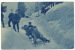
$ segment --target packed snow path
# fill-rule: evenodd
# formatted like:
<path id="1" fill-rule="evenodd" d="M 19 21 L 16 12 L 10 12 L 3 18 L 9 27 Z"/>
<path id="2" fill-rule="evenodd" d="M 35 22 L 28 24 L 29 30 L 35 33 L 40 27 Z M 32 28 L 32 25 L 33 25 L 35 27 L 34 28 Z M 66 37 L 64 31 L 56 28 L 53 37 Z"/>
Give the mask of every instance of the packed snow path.
<path id="1" fill-rule="evenodd" d="M 46 48 L 44 49 L 54 48 L 64 48 L 60 46 L 61 45 L 56 44 L 56 42 L 52 39 L 53 38 L 46 35 L 47 34 L 43 28 L 41 27 L 43 26 L 36 24 L 39 22 L 34 21 L 34 19 L 28 18 L 23 18 L 22 20 L 21 18 L 20 27 L 20 32 L 19 33 L 14 31 L 13 29 L 8 27 L 4 28 L 2 28 L 3 33 L 2 31 L 3 35 L 2 33 L 3 36 L 1 36 L 5 38 L 2 38 L 2 48 L 5 49 L 14 49 L 12 48 L 17 49 L 31 49 L 31 48 L 35 49 L 39 48 L 43 49 Z M 38 45 L 40 46 L 34 47 L 32 44 L 32 40 L 31 42 L 25 34 L 25 31 L 21 29 L 22 26 L 27 25 L 29 24 L 27 23 L 31 21 L 35 27 L 36 25 L 38 29 L 41 33 L 41 34 L 45 35 L 43 36 L 45 37 L 51 41 L 50 43 L 46 43 L 44 46 L 44 44 Z M 37 16 L 35 19 L 37 19 L 38 21 Z M 57 46 L 58 47 L 56 47 L 56 46 Z"/>

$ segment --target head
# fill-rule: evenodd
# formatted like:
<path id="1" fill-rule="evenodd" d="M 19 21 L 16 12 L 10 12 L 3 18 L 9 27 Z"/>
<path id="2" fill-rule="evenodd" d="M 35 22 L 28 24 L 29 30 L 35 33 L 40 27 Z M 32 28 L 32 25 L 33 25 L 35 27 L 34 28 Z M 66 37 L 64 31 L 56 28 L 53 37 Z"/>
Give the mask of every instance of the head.
<path id="1" fill-rule="evenodd" d="M 11 13 L 13 13 L 13 9 L 11 9 Z"/>
<path id="2" fill-rule="evenodd" d="M 32 25 L 31 21 L 30 23 L 29 21 L 29 25 Z"/>

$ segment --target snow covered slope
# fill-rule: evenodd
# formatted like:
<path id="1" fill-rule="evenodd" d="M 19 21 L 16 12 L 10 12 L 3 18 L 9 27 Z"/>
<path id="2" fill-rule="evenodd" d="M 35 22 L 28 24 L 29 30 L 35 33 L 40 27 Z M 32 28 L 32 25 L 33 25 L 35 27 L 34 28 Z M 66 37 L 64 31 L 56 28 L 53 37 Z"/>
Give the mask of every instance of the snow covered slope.
<path id="1" fill-rule="evenodd" d="M 73 48 L 74 46 L 74 5 L 73 4 L 75 3 L 61 3 L 63 4 L 59 4 L 54 7 L 47 12 L 46 15 L 44 15 L 40 16 L 40 19 L 35 22 L 38 22 L 38 24 L 42 25 L 45 30 L 46 30 L 46 34 L 51 37 L 53 37 L 53 38 L 56 42 L 58 44 L 62 45 L 66 48 Z M 36 19 L 35 18 L 35 20 L 36 20 Z"/>
<path id="2" fill-rule="evenodd" d="M 41 26 L 38 25 L 34 20 L 30 18 L 31 19 L 27 18 L 29 19 L 23 19 L 25 18 L 21 19 L 20 26 L 20 32 L 19 33 L 14 31 L 12 28 L 7 28 L 9 27 L 5 28 L 1 28 L 3 29 L 1 30 L 5 32 L 2 32 L 2 49 L 44 49 L 55 48 L 63 48 L 63 47 L 57 44 L 51 37 L 47 37 L 47 36 L 44 31 L 41 27 Z M 22 26 L 27 25 L 29 24 L 27 23 L 31 21 L 33 24 L 33 25 L 37 26 L 39 30 L 44 36 L 45 37 L 48 39 L 50 39 L 52 41 L 49 43 L 44 44 L 46 45 L 42 44 L 41 44 L 36 47 L 35 48 L 32 44 L 32 40 L 31 42 L 25 34 L 25 31 L 21 29 Z M 24 22 L 23 23 L 23 21 L 24 21 Z M 56 47 L 56 46 L 57 46 L 58 47 Z"/>
<path id="3" fill-rule="evenodd" d="M 51 9 L 46 13 L 46 15 L 41 14 L 41 16 L 39 17 L 35 17 L 35 13 L 30 17 L 32 18 L 22 18 L 20 22 L 20 32 L 19 33 L 14 31 L 12 28 L 7 27 L 7 26 L 6 24 L 6 28 L 1 28 L 2 32 L 2 38 L 1 36 L 2 40 L 1 38 L 2 45 L 2 49 L 58 49 L 62 48 L 60 49 L 65 48 L 73 48 L 74 46 L 73 47 L 74 41 L 74 30 L 73 29 L 74 25 L 73 20 L 74 22 L 73 18 L 74 20 L 74 11 L 73 13 L 74 10 L 73 3 L 63 3 L 58 5 L 57 5 Z M 36 47 L 35 48 L 32 44 L 32 40 L 31 42 L 25 34 L 25 31 L 21 29 L 22 26 L 27 25 L 28 25 L 28 21 L 29 23 L 31 21 L 33 25 L 37 26 L 38 30 L 42 33 L 40 34 L 44 34 L 42 35 L 48 39 L 50 39 L 51 42 L 44 45 L 45 44 L 40 45 Z"/>
<path id="4" fill-rule="evenodd" d="M 73 48 L 74 46 L 74 5 L 73 4 L 75 3 L 65 3 L 57 6 L 55 6 L 57 7 L 53 9 L 53 12 L 45 14 L 48 15 L 45 17 L 48 17 L 44 19 L 47 19 L 49 23 L 48 22 L 49 28 L 51 33 L 50 34 L 55 40 L 58 44 L 62 44 L 64 47 L 69 48 Z M 57 8 L 58 6 L 59 8 Z M 59 7 L 59 6 L 60 6 L 61 7 Z"/>

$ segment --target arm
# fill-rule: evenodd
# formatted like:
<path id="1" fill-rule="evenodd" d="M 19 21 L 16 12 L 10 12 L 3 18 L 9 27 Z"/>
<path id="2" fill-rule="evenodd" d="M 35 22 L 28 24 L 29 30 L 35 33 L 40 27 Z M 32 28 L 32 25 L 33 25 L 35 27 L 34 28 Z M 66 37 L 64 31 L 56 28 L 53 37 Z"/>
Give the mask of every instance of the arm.
<path id="1" fill-rule="evenodd" d="M 21 19 L 21 15 L 19 14 L 18 13 L 19 19 L 20 20 Z"/>
<path id="2" fill-rule="evenodd" d="M 1 12 L 1 18 L 4 18 L 4 16 Z"/>

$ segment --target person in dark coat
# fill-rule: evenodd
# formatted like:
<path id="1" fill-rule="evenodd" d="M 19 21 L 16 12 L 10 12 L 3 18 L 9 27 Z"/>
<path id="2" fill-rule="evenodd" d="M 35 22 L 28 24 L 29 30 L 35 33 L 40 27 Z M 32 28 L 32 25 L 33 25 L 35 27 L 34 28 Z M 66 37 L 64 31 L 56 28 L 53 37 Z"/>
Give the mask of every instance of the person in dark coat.
<path id="1" fill-rule="evenodd" d="M 23 25 L 25 26 L 21 28 L 26 31 L 26 34 L 29 38 L 30 40 L 31 36 L 33 30 L 32 27 L 28 27 L 28 25 Z"/>
<path id="2" fill-rule="evenodd" d="M 17 29 L 19 33 L 19 28 L 20 16 L 18 13 L 18 10 L 15 11 L 17 12 L 13 15 L 16 15 L 12 18 L 13 28 L 16 32 L 16 27 L 14 26 L 17 26 Z"/>
<path id="3" fill-rule="evenodd" d="M 11 27 L 10 23 L 12 22 L 12 18 L 14 17 L 13 9 L 11 9 L 11 12 L 8 17 L 9 18 L 8 25 L 10 27 Z"/>
<path id="4" fill-rule="evenodd" d="M 2 12 L 1 13 L 1 20 L 3 28 L 5 27 L 3 17 L 4 19 L 4 16 Z"/>
<path id="5" fill-rule="evenodd" d="M 5 27 L 3 18 L 4 18 L 3 10 L 4 11 L 3 3 L 1 3 L 1 21 L 3 28 Z"/>
<path id="6" fill-rule="evenodd" d="M 29 37 L 30 40 L 32 38 L 33 26 L 31 22 L 29 22 L 28 29 L 29 32 L 27 34 Z"/>
<path id="7" fill-rule="evenodd" d="M 30 40 L 32 38 L 33 26 L 31 22 L 29 22 L 29 25 L 24 25 L 23 30 L 27 31 L 26 32 L 26 34 L 29 38 Z"/>
<path id="8" fill-rule="evenodd" d="M 6 10 L 7 6 L 3 6 L 4 2 L 2 2 L 1 5 L 1 21 L 3 28 L 5 27 L 3 17 L 4 19 L 4 14 L 2 13 L 6 12 Z"/>

